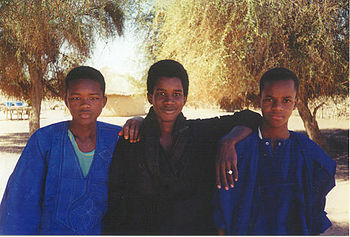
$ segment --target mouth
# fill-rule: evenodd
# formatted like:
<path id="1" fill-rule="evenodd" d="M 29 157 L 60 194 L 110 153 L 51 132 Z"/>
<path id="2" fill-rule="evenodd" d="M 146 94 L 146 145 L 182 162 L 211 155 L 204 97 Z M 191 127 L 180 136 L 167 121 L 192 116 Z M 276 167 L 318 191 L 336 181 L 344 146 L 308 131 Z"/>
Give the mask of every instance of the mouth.
<path id="1" fill-rule="evenodd" d="M 272 114 L 270 117 L 271 119 L 276 120 L 283 120 L 284 117 L 282 115 L 276 114 Z"/>
<path id="2" fill-rule="evenodd" d="M 91 111 L 85 110 L 84 111 L 80 111 L 79 116 L 84 119 L 85 118 L 90 118 L 91 116 Z"/>
<path id="3" fill-rule="evenodd" d="M 162 112 L 166 114 L 172 114 L 177 112 L 176 108 L 164 108 L 160 110 L 162 111 Z"/>

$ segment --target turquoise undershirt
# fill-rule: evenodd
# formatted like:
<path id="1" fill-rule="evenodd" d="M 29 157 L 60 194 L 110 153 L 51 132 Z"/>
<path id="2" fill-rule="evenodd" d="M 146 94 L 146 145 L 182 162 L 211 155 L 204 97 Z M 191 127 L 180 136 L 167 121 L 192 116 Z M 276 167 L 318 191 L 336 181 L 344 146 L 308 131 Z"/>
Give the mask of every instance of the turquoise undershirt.
<path id="1" fill-rule="evenodd" d="M 82 172 L 84 176 L 85 177 L 86 177 L 88 173 L 93 160 L 95 150 L 86 153 L 79 150 L 78 146 L 74 138 L 74 136 L 70 130 L 68 130 L 68 135 L 72 144 L 79 161 Z"/>

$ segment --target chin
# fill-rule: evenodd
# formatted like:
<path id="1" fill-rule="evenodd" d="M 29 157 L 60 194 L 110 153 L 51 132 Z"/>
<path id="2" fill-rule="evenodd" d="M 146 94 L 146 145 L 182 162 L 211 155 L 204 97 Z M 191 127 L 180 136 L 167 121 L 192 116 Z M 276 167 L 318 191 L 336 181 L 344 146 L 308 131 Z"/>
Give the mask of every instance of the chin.
<path id="1" fill-rule="evenodd" d="M 174 115 L 170 115 L 166 114 L 165 115 L 161 115 L 160 117 L 162 121 L 166 122 L 170 122 L 175 121 L 178 115 L 179 114 Z"/>

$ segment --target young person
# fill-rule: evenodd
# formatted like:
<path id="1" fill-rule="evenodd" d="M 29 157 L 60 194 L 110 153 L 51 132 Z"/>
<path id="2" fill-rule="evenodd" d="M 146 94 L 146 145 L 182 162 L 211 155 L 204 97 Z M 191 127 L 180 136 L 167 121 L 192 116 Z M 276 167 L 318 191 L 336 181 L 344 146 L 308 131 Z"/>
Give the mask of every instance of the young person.
<path id="1" fill-rule="evenodd" d="M 334 187 L 335 163 L 319 146 L 302 134 L 288 130 L 288 120 L 297 104 L 298 80 L 293 71 L 283 68 L 275 68 L 265 72 L 260 81 L 260 103 L 263 116 L 262 126 L 258 130 L 236 145 L 240 178 L 233 189 L 228 191 L 219 190 L 214 200 L 216 206 L 214 218 L 216 226 L 219 230 L 219 234 L 238 235 L 314 235 L 324 232 L 331 224 L 324 211 L 326 194 Z"/>
<path id="2" fill-rule="evenodd" d="M 0 208 L 0 234 L 14 234 L 18 235 L 29 234 L 71 234 L 101 234 L 102 218 L 106 212 L 107 204 L 108 172 L 114 149 L 118 138 L 117 134 L 121 128 L 114 125 L 96 121 L 106 103 L 104 77 L 98 70 L 85 66 L 72 69 L 65 78 L 66 90 L 65 102 L 72 116 L 72 120 L 57 123 L 38 129 L 30 138 L 20 157 L 18 162 L 8 182 Z"/>
<path id="3" fill-rule="evenodd" d="M 150 66 L 147 79 L 148 101 L 153 105 L 143 122 L 140 143 L 130 143 L 123 139 L 119 140 L 116 148 L 116 152 L 110 168 L 108 211 L 104 220 L 104 234 L 214 234 L 215 230 L 212 219 L 211 199 L 215 188 L 215 158 L 217 141 L 224 135 L 239 127 L 244 128 L 242 133 L 230 133 L 234 142 L 240 141 L 255 129 L 260 121 L 260 116 L 250 111 L 237 112 L 232 116 L 202 120 L 186 120 L 181 111 L 187 100 L 189 82 L 187 72 L 180 63 L 172 60 L 162 60 Z"/>

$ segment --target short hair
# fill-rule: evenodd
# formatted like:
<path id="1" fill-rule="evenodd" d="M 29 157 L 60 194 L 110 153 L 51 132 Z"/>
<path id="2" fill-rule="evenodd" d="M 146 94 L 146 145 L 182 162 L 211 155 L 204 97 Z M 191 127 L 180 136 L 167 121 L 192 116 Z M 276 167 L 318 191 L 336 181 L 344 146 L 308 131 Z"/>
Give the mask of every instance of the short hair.
<path id="1" fill-rule="evenodd" d="M 269 82 L 282 81 L 293 80 L 296 91 L 298 94 L 299 82 L 299 81 L 295 73 L 288 69 L 281 67 L 276 67 L 278 68 L 274 68 L 267 71 L 263 74 L 260 80 L 260 95 L 261 95 L 266 83 Z"/>
<path id="2" fill-rule="evenodd" d="M 171 77 L 169 78 L 175 77 L 180 79 L 183 87 L 184 96 L 188 96 L 188 91 L 189 83 L 188 76 L 187 72 L 183 66 L 183 65 L 176 61 L 167 59 L 168 60 L 162 60 L 155 63 L 151 66 L 148 72 L 147 81 L 147 89 L 148 93 L 153 94 L 154 90 L 154 87 L 158 81 L 161 77 Z"/>
<path id="3" fill-rule="evenodd" d="M 96 69 L 92 67 L 86 66 L 79 66 L 74 68 L 67 74 L 67 75 L 65 79 L 65 90 L 66 94 L 70 84 L 74 81 L 76 81 L 82 79 L 89 79 L 98 82 L 102 91 L 104 97 L 105 93 L 105 82 L 104 77 L 99 70 Z"/>

